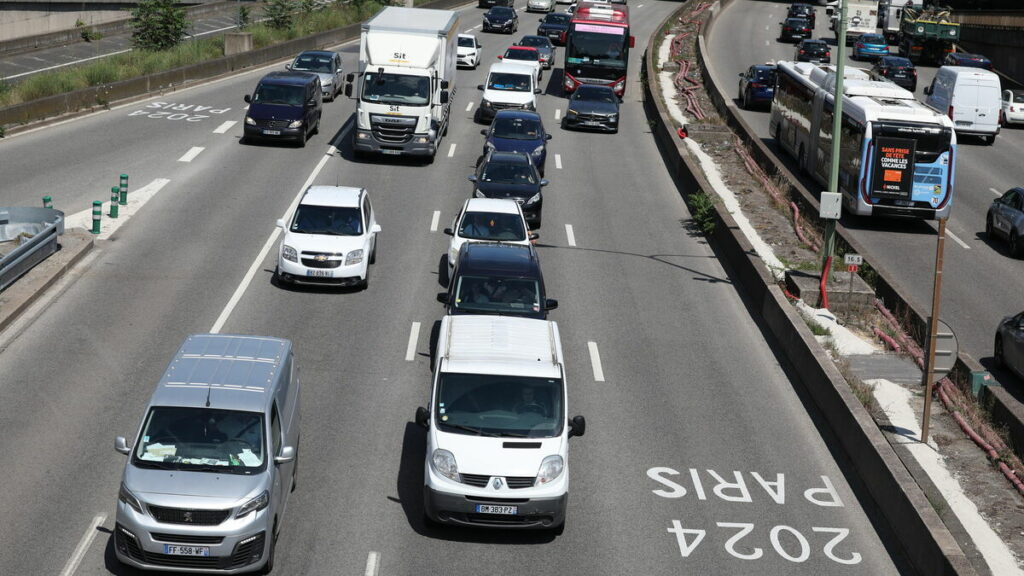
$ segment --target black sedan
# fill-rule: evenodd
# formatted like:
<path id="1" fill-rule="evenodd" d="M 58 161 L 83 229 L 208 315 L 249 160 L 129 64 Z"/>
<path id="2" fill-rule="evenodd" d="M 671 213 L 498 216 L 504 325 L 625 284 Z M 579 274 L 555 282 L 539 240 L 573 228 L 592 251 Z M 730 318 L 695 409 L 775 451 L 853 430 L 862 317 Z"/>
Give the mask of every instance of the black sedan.
<path id="1" fill-rule="evenodd" d="M 1024 186 L 1010 189 L 992 202 L 986 216 L 986 234 L 991 240 L 1000 235 L 1008 240 L 1010 256 L 1017 258 L 1024 258 Z"/>
<path id="2" fill-rule="evenodd" d="M 830 63 L 830 50 L 829 46 L 824 40 L 818 39 L 803 39 L 796 45 L 795 56 L 796 61 L 809 62 Z"/>
<path id="3" fill-rule="evenodd" d="M 1000 323 L 997 329 L 994 346 L 994 355 L 998 364 L 1006 367 L 1020 378 L 1024 379 L 1024 312 L 1015 316 L 1004 318 Z"/>
<path id="4" fill-rule="evenodd" d="M 610 86 L 584 84 L 578 87 L 569 100 L 567 111 L 562 120 L 562 128 L 595 129 L 614 133 L 618 131 L 619 121 L 619 99 Z"/>
<path id="5" fill-rule="evenodd" d="M 541 178 L 529 155 L 517 152 L 489 150 L 480 163 L 475 174 L 469 176 L 469 180 L 474 183 L 473 197 L 481 198 L 514 199 L 522 208 L 526 220 L 531 229 L 541 228 L 542 216 L 542 197 L 541 188 L 547 185 L 548 181 Z"/>
<path id="6" fill-rule="evenodd" d="M 816 21 L 816 12 L 814 7 L 805 3 L 793 3 L 789 8 L 787 14 L 787 18 L 803 18 L 809 20 L 812 28 L 814 28 Z"/>
<path id="7" fill-rule="evenodd" d="M 785 21 L 780 23 L 781 29 L 779 40 L 785 42 L 792 42 L 812 37 L 812 27 L 809 20 L 802 18 L 787 18 Z"/>
<path id="8" fill-rule="evenodd" d="M 913 63 L 908 58 L 897 56 L 883 56 L 877 60 L 869 72 L 873 78 L 888 80 L 902 87 L 911 91 L 916 91 L 918 73 Z"/>
<path id="9" fill-rule="evenodd" d="M 542 18 L 537 29 L 537 35 L 546 36 L 556 45 L 565 45 L 565 35 L 568 29 L 571 16 L 564 13 L 549 13 Z"/>
<path id="10" fill-rule="evenodd" d="M 511 34 L 516 32 L 518 28 L 518 17 L 517 13 L 513 8 L 501 6 L 496 6 L 489 9 L 483 16 L 483 21 L 482 30 L 485 32 L 503 32 Z"/>

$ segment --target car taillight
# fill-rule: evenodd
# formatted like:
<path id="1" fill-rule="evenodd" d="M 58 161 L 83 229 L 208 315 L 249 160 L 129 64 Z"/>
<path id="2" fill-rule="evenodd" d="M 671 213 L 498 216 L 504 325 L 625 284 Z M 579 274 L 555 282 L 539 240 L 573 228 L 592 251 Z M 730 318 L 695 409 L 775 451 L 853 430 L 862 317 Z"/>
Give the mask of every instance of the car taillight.
<path id="1" fill-rule="evenodd" d="M 800 51 L 799 49 L 799 54 L 805 54 L 805 50 L 801 49 Z"/>
<path id="2" fill-rule="evenodd" d="M 825 54 L 826 57 L 830 57 L 830 51 L 826 51 Z"/>
<path id="3" fill-rule="evenodd" d="M 915 69 L 911 71 L 913 72 L 912 73 L 914 77 L 917 77 L 917 70 Z"/>
<path id="4" fill-rule="evenodd" d="M 749 87 L 756 88 L 763 88 L 764 84 L 756 82 L 751 82 Z M 1012 108 L 1011 106 L 1011 110 L 1012 112 Z"/>

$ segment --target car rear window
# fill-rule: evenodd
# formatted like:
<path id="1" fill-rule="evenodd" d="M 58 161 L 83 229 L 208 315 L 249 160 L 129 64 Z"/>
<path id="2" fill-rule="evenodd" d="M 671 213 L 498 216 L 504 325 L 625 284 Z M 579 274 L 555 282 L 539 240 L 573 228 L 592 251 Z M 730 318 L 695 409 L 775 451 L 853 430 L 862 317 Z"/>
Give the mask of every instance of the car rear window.
<path id="1" fill-rule="evenodd" d="M 1013 91 L 1012 94 L 1012 101 L 1015 103 L 1024 103 L 1024 91 Z"/>
<path id="2" fill-rule="evenodd" d="M 881 35 L 871 34 L 866 34 L 861 36 L 861 42 L 869 44 L 884 44 L 886 43 L 885 39 Z"/>

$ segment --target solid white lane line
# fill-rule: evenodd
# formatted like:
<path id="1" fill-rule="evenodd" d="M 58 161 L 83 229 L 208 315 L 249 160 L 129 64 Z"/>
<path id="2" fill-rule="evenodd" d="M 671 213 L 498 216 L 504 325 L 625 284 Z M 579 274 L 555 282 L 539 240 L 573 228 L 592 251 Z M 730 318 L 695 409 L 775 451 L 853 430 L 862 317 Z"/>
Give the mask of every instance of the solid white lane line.
<path id="1" fill-rule="evenodd" d="M 596 343 L 592 341 L 588 343 L 594 377 L 594 380 L 598 382 L 604 382 L 605 380 L 601 363 L 599 351 Z"/>
<path id="2" fill-rule="evenodd" d="M 420 322 L 413 322 L 411 326 L 408 344 L 405 359 L 407 361 L 414 361 L 416 350 L 421 324 Z"/>
<path id="3" fill-rule="evenodd" d="M 565 224 L 568 245 L 572 247 L 576 247 L 576 242 L 574 234 L 573 226 L 570 224 Z"/>
<path id="4" fill-rule="evenodd" d="M 178 162 L 190 162 L 198 156 L 205 148 L 203 147 L 192 147 L 191 149 L 178 159 Z"/>
<path id="5" fill-rule="evenodd" d="M 561 113 L 560 108 L 556 108 L 555 111 L 555 120 L 559 120 L 561 116 Z"/>
<path id="6" fill-rule="evenodd" d="M 17 74 L 9 76 L 3 78 L 3 80 L 11 80 L 17 78 L 64 67 L 75 64 L 86 62 L 132 51 L 132 49 L 124 49 L 126 50 L 117 51 L 101 55 L 76 60 L 69 62 Z"/>
<path id="7" fill-rule="evenodd" d="M 233 310 L 235 308 L 281 233 L 281 229 L 275 226 L 268 238 L 235 291 L 211 328 L 209 332 L 215 334 L 220 332 Z M 283 217 L 287 221 L 301 199 L 303 193 L 312 183 L 331 157 L 325 154 L 296 194 L 292 202 L 287 209 Z"/>
<path id="8" fill-rule="evenodd" d="M 1000 192 L 994 188 L 991 188 L 990 186 L 989 190 L 994 194 L 997 196 L 1002 196 L 1003 193 Z"/>
<path id="9" fill-rule="evenodd" d="M 107 239 L 136 213 L 157 193 L 171 181 L 169 179 L 159 178 L 136 190 L 129 189 L 127 205 L 119 206 L 119 217 L 115 219 L 108 217 L 109 211 L 109 201 L 104 202 L 102 207 L 101 232 L 94 237 L 101 240 Z M 65 228 L 81 227 L 89 230 L 92 226 L 92 212 L 91 207 L 65 217 Z"/>
<path id="10" fill-rule="evenodd" d="M 238 121 L 225 121 L 212 132 L 218 134 L 223 134 L 229 131 Z"/>
<path id="11" fill-rule="evenodd" d="M 333 145 L 329 145 L 326 154 L 333 157 L 338 151 L 338 149 Z"/>
<path id="12" fill-rule="evenodd" d="M 430 228 L 431 233 L 437 231 L 440 215 L 441 214 L 440 210 L 434 210 L 432 218 Z"/>
<path id="13" fill-rule="evenodd" d="M 449 158 L 453 157 L 456 149 L 457 144 L 455 143 L 451 143 L 450 148 L 447 155 Z"/>
<path id="14" fill-rule="evenodd" d="M 380 555 L 378 552 L 370 551 L 368 555 L 366 567 L 364 572 L 364 576 L 378 576 L 379 572 L 379 567 Z"/>
<path id="15" fill-rule="evenodd" d="M 472 110 L 474 103 L 475 102 L 471 101 L 467 104 L 466 111 L 467 112 L 468 112 Z"/>
<path id="16" fill-rule="evenodd" d="M 70 576 L 74 574 L 98 531 L 97 528 L 106 520 L 106 514 L 99 514 L 93 518 L 88 527 L 68 561 L 60 573 L 60 576 Z"/>
<path id="17" fill-rule="evenodd" d="M 637 8 L 641 8 L 645 5 L 643 4 L 639 4 L 635 7 Z"/>
<path id="18" fill-rule="evenodd" d="M 555 159 L 556 169 L 562 169 L 562 163 L 560 154 L 555 154 Z"/>
<path id="19" fill-rule="evenodd" d="M 946 233 L 948 237 L 965 249 L 970 249 L 969 245 L 959 238 L 951 231 L 947 227 Z"/>

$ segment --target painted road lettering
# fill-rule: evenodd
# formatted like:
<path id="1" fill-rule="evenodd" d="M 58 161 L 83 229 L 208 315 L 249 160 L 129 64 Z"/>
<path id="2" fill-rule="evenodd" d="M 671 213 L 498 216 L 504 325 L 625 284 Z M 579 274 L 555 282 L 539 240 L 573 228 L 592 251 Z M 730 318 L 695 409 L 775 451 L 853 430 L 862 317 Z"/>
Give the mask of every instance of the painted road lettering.
<path id="1" fill-rule="evenodd" d="M 145 108 L 130 112 L 127 116 L 141 116 L 153 119 L 182 120 L 189 122 L 200 122 L 211 117 L 210 114 L 223 114 L 232 110 L 232 108 L 217 109 L 211 106 L 158 101 L 147 104 Z"/>
<path id="2" fill-rule="evenodd" d="M 733 479 L 728 479 L 714 470 L 708 469 L 704 471 L 711 481 L 701 479 L 701 472 L 694 468 L 688 469 L 689 483 L 696 497 L 700 500 L 708 500 L 705 483 L 711 488 L 711 493 L 723 501 L 751 503 L 754 498 L 743 473 L 739 471 L 732 471 Z M 668 467 L 653 467 L 647 470 L 647 476 L 662 486 L 651 491 L 656 495 L 668 499 L 677 499 L 688 495 L 688 490 L 682 483 L 683 473 Z M 804 499 L 813 504 L 823 507 L 844 507 L 843 503 L 828 476 L 820 476 L 821 487 L 813 486 L 802 491 Z M 756 471 L 748 474 L 768 497 L 777 504 L 785 504 L 786 498 L 785 475 L 778 472 L 772 481 Z"/>
<path id="3" fill-rule="evenodd" d="M 775 554 L 789 562 L 798 563 L 806 562 L 819 544 L 818 534 L 833 535 L 830 539 L 820 544 L 822 555 L 838 564 L 849 565 L 859 564 L 862 560 L 861 554 L 855 551 L 840 553 L 836 550 L 849 535 L 850 531 L 846 528 L 812 527 L 811 532 L 814 544 L 800 531 L 790 526 L 777 525 L 768 529 L 767 540 Z M 764 543 L 764 530 L 758 530 L 756 525 L 752 523 L 717 522 L 715 536 L 726 536 L 722 549 L 735 558 L 748 561 L 761 559 L 765 554 L 765 548 L 754 544 Z M 708 535 L 708 530 L 697 528 L 686 528 L 681 521 L 673 519 L 667 531 L 675 536 L 681 557 L 688 558 L 694 553 Z"/>

